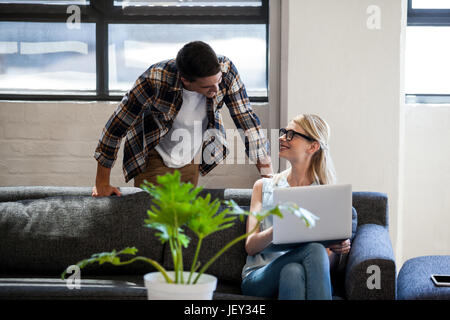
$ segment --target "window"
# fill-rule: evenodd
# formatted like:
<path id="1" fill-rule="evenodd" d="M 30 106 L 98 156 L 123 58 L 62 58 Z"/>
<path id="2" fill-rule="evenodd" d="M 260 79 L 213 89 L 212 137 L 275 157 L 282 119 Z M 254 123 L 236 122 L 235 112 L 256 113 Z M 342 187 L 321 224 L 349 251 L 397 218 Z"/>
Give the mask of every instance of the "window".
<path id="1" fill-rule="evenodd" d="M 409 103 L 450 103 L 450 54 L 450 0 L 408 0 L 408 18 L 406 31 L 405 66 L 405 81 L 406 101 Z"/>
<path id="2" fill-rule="evenodd" d="M 188 41 L 201 40 L 210 44 L 218 55 L 225 55 L 231 59 L 238 69 L 252 101 L 268 101 L 268 0 L 238 0 L 218 1 L 210 0 L 158 1 L 152 0 L 56 1 L 0 0 L 0 99 L 61 100 L 120 100 L 125 92 L 130 89 L 138 76 L 154 63 L 175 57 L 178 50 Z"/>

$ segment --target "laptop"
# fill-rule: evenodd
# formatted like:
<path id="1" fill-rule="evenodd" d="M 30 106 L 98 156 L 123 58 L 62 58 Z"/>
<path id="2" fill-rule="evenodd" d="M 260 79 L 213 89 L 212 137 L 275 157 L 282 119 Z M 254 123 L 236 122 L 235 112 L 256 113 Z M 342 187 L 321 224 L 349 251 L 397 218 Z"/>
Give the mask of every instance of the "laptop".
<path id="1" fill-rule="evenodd" d="M 273 218 L 273 245 L 292 244 L 310 242 L 319 242 L 327 245 L 340 242 L 351 237 L 352 233 L 352 185 L 324 185 L 284 188 L 275 188 L 273 194 L 274 204 L 276 205 L 288 202 L 294 202 L 302 208 L 312 213 L 319 218 L 316 222 L 314 227 L 308 228 L 303 220 L 291 213 L 284 213 L 282 218 L 275 216 Z"/>

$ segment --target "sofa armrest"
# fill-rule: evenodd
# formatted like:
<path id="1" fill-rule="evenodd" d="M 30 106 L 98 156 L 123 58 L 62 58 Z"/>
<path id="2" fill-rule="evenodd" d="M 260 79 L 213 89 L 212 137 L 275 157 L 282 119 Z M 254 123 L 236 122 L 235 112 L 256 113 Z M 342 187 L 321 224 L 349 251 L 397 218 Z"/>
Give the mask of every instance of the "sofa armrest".
<path id="1" fill-rule="evenodd" d="M 392 246 L 387 228 L 376 224 L 367 224 L 359 226 L 349 254 L 345 277 L 345 288 L 347 299 L 359 300 L 378 299 L 388 300 L 396 298 L 396 271 L 395 260 Z"/>
<path id="2" fill-rule="evenodd" d="M 356 210 L 358 215 L 358 226 L 366 224 L 377 224 L 381 226 L 388 227 L 389 223 L 389 212 L 388 198 L 386 194 L 375 192 L 353 192 L 352 198 L 353 206 Z"/>

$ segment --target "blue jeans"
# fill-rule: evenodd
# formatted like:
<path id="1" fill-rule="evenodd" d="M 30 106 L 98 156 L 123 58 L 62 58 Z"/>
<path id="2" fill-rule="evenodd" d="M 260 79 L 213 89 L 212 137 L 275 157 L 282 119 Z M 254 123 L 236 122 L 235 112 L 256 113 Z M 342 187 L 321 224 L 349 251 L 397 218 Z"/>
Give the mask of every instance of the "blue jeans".
<path id="1" fill-rule="evenodd" d="M 332 300 L 332 292 L 330 276 L 330 265 L 328 255 L 324 246 L 318 243 L 308 243 L 300 245 L 262 267 L 252 272 L 244 278 L 241 286 L 243 294 L 248 295 L 272 298 L 278 297 L 281 300 Z"/>

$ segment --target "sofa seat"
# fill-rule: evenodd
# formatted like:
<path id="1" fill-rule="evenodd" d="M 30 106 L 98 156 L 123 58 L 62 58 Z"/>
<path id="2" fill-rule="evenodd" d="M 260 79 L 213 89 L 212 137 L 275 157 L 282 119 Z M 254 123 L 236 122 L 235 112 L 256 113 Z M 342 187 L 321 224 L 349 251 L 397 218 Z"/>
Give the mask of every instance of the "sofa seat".
<path id="1" fill-rule="evenodd" d="M 91 276 L 86 279 L 80 279 L 79 288 L 69 288 L 67 281 L 53 277 L 39 277 L 35 275 L 0 275 L 0 300 L 97 300 L 147 300 L 147 290 L 145 287 L 142 276 L 133 275 L 129 276 Z M 218 285 L 213 297 L 214 300 L 242 300 L 243 296 L 235 284 L 219 281 Z M 259 297 L 245 296 L 245 300 L 267 300 L 267 299 Z"/>
<path id="2" fill-rule="evenodd" d="M 398 299 L 403 300 L 450 300 L 450 287 L 438 287 L 432 282 L 431 277 L 432 274 L 439 274 L 450 275 L 450 255 L 436 255 L 434 256 L 425 256 L 413 258 L 406 261 L 403 265 L 398 276 L 398 290 L 397 288 Z"/>
<path id="3" fill-rule="evenodd" d="M 129 299 L 136 300 L 145 300 L 147 293 L 146 288 L 138 281 L 134 281 L 128 277 L 119 276 L 101 277 L 90 277 L 87 279 L 80 279 L 80 289 L 75 288 L 69 289 L 67 282 L 59 278 L 51 277 L 39 277 L 35 275 L 17 275 L 15 276 L 9 275 L 6 277 L 0 275 L 0 300 L 6 300 L 10 299 L 17 300 L 31 300 L 35 299 L 44 300 L 77 299 L 92 299 L 113 300 L 118 299 L 125 300 Z"/>

